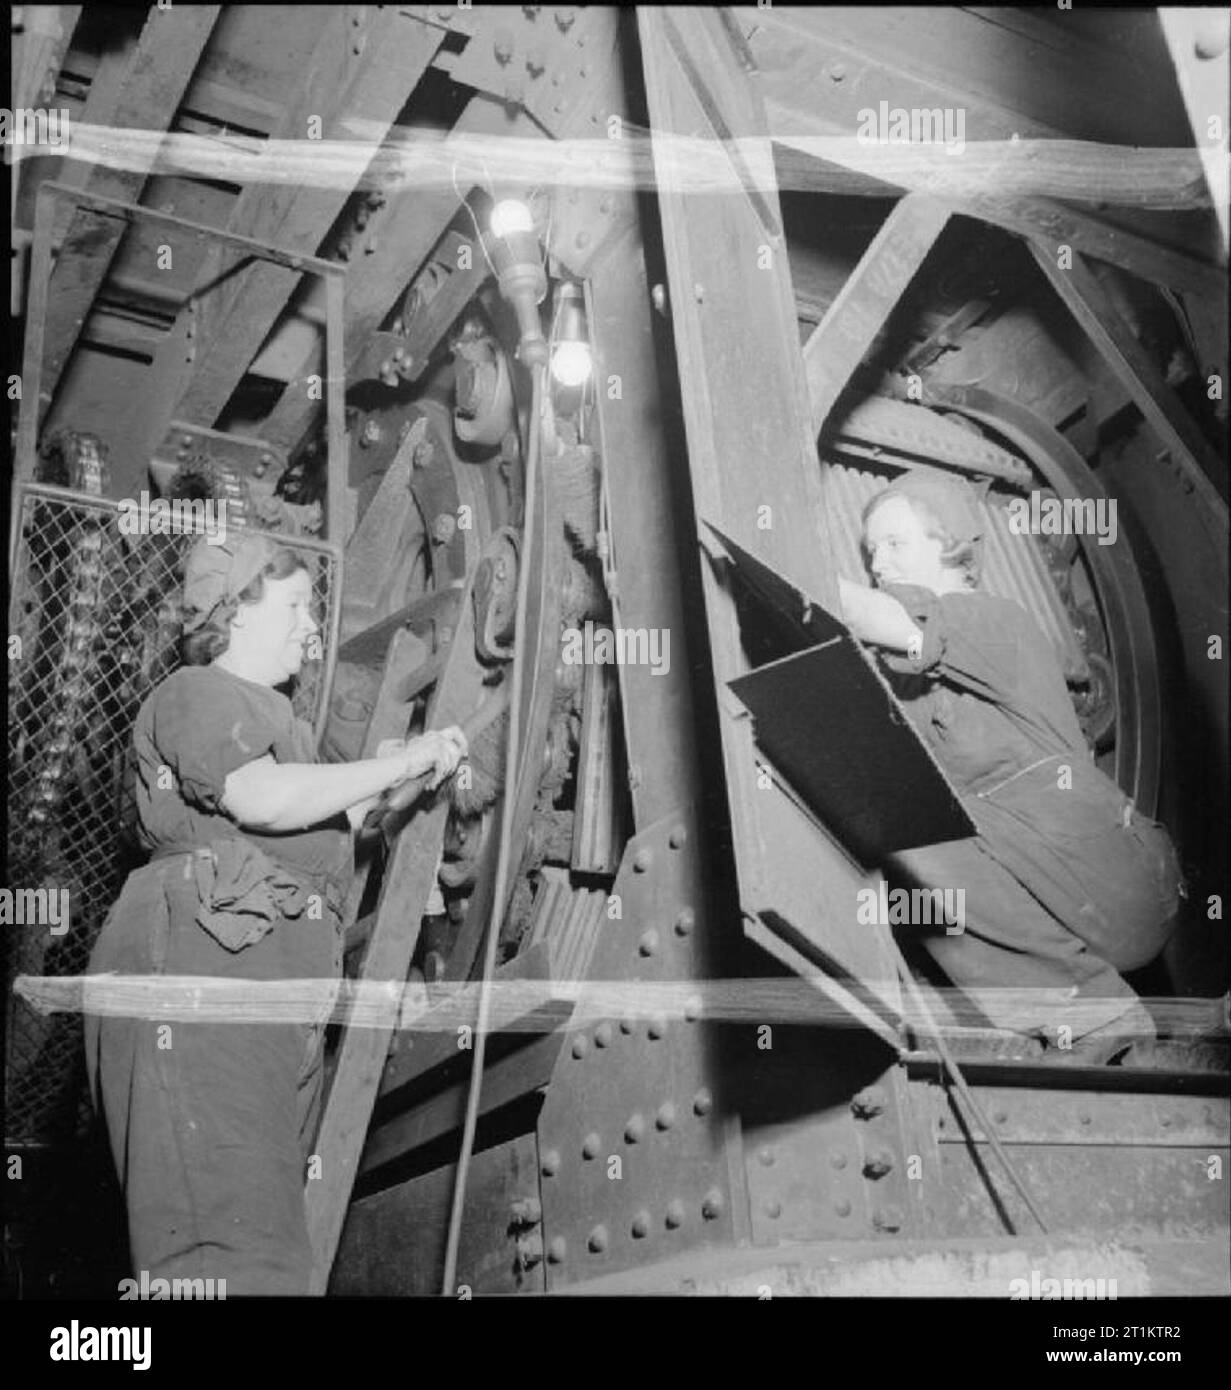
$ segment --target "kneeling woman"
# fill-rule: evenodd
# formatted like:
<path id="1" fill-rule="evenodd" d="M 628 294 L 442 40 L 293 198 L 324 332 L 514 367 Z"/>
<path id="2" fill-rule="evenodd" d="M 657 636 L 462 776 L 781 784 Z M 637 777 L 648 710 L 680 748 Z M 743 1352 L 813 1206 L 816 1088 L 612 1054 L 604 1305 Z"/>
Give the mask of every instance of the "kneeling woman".
<path id="1" fill-rule="evenodd" d="M 259 981 L 331 977 L 341 974 L 341 909 L 353 870 L 351 832 L 381 792 L 409 777 L 432 773 L 432 787 L 452 773 L 467 749 L 460 729 L 412 739 L 391 756 L 337 765 L 317 765 L 312 734 L 277 688 L 299 672 L 308 639 L 315 634 L 310 576 L 295 555 L 260 533 L 246 533 L 221 546 L 195 545 L 185 578 L 185 661 L 143 702 L 133 732 L 140 835 L 152 861 L 130 875 L 99 936 L 89 971 Z M 86 1015 L 86 1043 L 92 1092 L 104 1115 L 127 1206 L 132 1264 L 152 1277 L 225 1278 L 227 1295 L 305 1293 L 312 1268 L 304 1205 L 305 1164 L 315 1135 L 322 1076 L 322 1027 L 303 1023 L 194 1023 Z"/>
<path id="2" fill-rule="evenodd" d="M 981 525 L 972 490 L 961 480 L 923 469 L 902 475 L 865 508 L 863 541 L 877 589 L 839 581 L 844 614 L 856 637 L 880 649 L 882 663 L 908 715 L 953 783 L 978 835 L 898 854 L 888 866 L 920 886 L 965 889 L 965 924 L 961 933 L 924 936 L 924 945 L 942 969 L 997 1026 L 1038 1037 L 1087 1061 L 1111 1061 L 1134 1041 L 1155 1036 L 1151 1017 L 1118 972 L 1143 967 L 1161 951 L 1174 922 L 1181 886 L 1176 855 L 1162 826 L 1138 814 L 1127 797 L 1092 763 L 1059 666 L 1043 634 L 1019 604 L 979 592 Z"/>

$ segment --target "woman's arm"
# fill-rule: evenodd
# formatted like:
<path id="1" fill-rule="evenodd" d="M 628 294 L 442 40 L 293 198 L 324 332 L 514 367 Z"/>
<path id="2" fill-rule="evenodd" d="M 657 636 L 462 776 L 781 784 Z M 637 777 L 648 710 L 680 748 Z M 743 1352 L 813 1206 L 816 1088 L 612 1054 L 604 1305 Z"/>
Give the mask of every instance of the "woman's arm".
<path id="1" fill-rule="evenodd" d="M 844 619 L 857 638 L 864 642 L 895 651 L 916 655 L 922 649 L 923 634 L 899 601 L 891 595 L 863 585 L 855 584 L 839 576 L 839 591 Z"/>
<path id="2" fill-rule="evenodd" d="M 246 764 L 227 775 L 222 802 L 223 809 L 243 827 L 268 831 L 298 831 L 321 822 L 373 798 L 406 779 L 432 773 L 431 786 L 435 786 L 453 771 L 466 751 L 465 737 L 459 729 L 452 728 L 410 740 L 400 755 L 340 764 L 277 763 L 269 754 Z"/>

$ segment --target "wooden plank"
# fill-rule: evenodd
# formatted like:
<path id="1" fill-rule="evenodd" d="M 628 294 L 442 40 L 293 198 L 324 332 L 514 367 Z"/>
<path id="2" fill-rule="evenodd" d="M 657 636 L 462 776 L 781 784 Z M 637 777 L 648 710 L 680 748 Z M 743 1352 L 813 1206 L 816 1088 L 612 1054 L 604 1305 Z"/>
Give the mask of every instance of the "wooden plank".
<path id="1" fill-rule="evenodd" d="M 102 62 L 77 123 L 125 128 L 168 129 L 217 22 L 220 5 L 189 5 L 164 11 L 153 7 L 129 61 Z M 64 236 L 54 271 L 44 334 L 43 374 L 40 389 L 40 419 L 47 409 L 96 295 L 104 281 L 127 226 L 112 218 L 101 218 L 63 206 L 56 220 L 57 233 Z M 61 182 L 130 203 L 138 199 L 146 181 L 145 174 L 66 159 Z"/>
<path id="2" fill-rule="evenodd" d="M 390 981 L 391 997 L 388 1025 L 346 1029 L 316 1145 L 322 1177 L 308 1183 L 306 1193 L 307 1224 L 314 1254 L 312 1292 L 324 1293 L 386 1059 L 393 1025 L 431 889 L 435 885 L 448 811 L 448 798 L 439 797 L 417 810 L 397 841 L 385 877 L 375 923 L 360 978 L 371 981 Z M 441 728 L 462 721 L 477 709 L 482 699 L 484 670 L 475 657 L 471 590 L 468 584 L 448 660 L 428 711 L 428 728 Z"/>
<path id="3" fill-rule="evenodd" d="M 370 123 L 383 134 L 402 109 L 439 45 L 440 35 L 401 16 L 394 9 L 379 7 L 372 18 L 361 58 L 351 60 L 350 25 L 345 10 L 332 11 L 306 68 L 300 93 L 272 135 L 279 139 L 307 139 L 310 119 L 319 118 L 322 140 L 346 138 L 354 122 Z M 260 263 L 228 278 L 201 298 L 200 348 L 189 385 L 174 412 L 177 417 L 213 424 L 299 284 L 299 275 Z M 347 186 L 255 185 L 248 186 L 237 200 L 227 229 L 289 249 L 314 253 L 353 190 Z M 200 283 L 210 286 L 228 262 L 217 255 Z"/>
<path id="4" fill-rule="evenodd" d="M 368 342 L 458 214 L 460 201 L 471 189 L 429 188 L 397 192 L 372 224 L 376 234 L 371 252 L 353 261 L 347 274 L 344 336 L 347 380 L 352 382 Z M 300 444 L 320 405 L 308 397 L 307 377 L 320 371 L 321 350 L 309 354 L 259 431 L 263 437 L 291 451 Z M 524 113 L 513 113 L 500 104 L 476 95 L 454 125 L 454 134 L 466 137 L 491 137 L 493 167 L 499 167 L 499 139 L 507 135 L 525 139 L 543 134 Z M 485 266 L 480 249 L 476 258 Z"/>
<path id="5" fill-rule="evenodd" d="M 803 348 L 803 355 L 814 429 L 819 434 L 838 399 L 951 216 L 947 207 L 923 196 L 911 194 L 901 200 L 892 211 Z"/>
<path id="6" fill-rule="evenodd" d="M 1162 443 L 1176 458 L 1201 501 L 1225 528 L 1227 521 L 1226 495 L 1228 483 L 1227 461 L 1211 446 L 1113 304 L 1089 266 L 1077 255 L 1070 269 L 1060 269 L 1052 250 L 1032 242 L 1029 247 L 1044 274 L 1104 357 Z"/>

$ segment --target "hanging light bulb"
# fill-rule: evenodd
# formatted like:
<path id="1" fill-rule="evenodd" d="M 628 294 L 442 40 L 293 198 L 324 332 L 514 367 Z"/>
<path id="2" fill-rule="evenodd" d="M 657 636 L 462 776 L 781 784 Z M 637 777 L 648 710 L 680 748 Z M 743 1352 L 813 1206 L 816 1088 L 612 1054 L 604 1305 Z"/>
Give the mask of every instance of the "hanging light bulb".
<path id="1" fill-rule="evenodd" d="M 553 377 L 562 386 L 572 388 L 579 387 L 590 378 L 592 371 L 592 359 L 589 345 L 581 342 L 559 343 L 553 353 L 551 363 Z"/>
<path id="2" fill-rule="evenodd" d="M 547 282 L 541 259 L 539 241 L 534 229 L 532 215 L 527 205 L 517 200 L 501 200 L 493 209 L 489 219 L 491 263 L 496 270 L 499 290 L 516 314 L 520 333 L 518 356 L 526 365 L 544 365 L 549 358 L 537 307 L 546 295 Z"/>
<path id="3" fill-rule="evenodd" d="M 492 236 L 504 238 L 516 233 L 533 233 L 532 215 L 527 205 L 517 200 L 507 199 L 500 202 L 495 205 L 490 216 L 489 225 Z"/>
<path id="4" fill-rule="evenodd" d="M 590 378 L 593 368 L 592 354 L 586 331 L 583 294 L 580 286 L 570 281 L 561 285 L 557 293 L 557 324 L 556 341 L 551 360 L 552 376 L 564 388 L 579 388 Z"/>

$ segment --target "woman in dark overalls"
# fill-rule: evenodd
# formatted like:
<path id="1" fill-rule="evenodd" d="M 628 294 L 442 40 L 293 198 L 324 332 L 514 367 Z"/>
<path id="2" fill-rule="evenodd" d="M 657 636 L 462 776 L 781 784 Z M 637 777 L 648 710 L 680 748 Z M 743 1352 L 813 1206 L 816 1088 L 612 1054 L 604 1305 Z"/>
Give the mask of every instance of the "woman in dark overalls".
<path id="1" fill-rule="evenodd" d="M 863 541 L 877 589 L 839 580 L 844 614 L 856 637 L 876 647 L 905 710 L 953 784 L 978 833 L 975 837 L 925 847 L 895 855 L 888 866 L 919 887 L 965 889 L 964 930 L 923 937 L 927 951 L 994 1025 L 1041 1038 L 1076 1059 L 1105 1063 L 1156 1034 L 1151 1016 L 1118 972 L 1143 967 L 1160 952 L 1174 924 L 1181 887 L 1177 856 L 1162 825 L 1140 815 L 1114 782 L 1093 765 L 1054 653 L 1036 624 L 1017 603 L 978 592 L 982 527 L 971 489 L 961 480 L 924 468 L 901 475 L 865 508 Z"/>
<path id="2" fill-rule="evenodd" d="M 351 833 L 381 792 L 407 778 L 431 772 L 433 787 L 450 774 L 467 749 L 460 729 L 428 734 L 375 759 L 336 765 L 317 765 L 312 734 L 277 688 L 299 673 L 308 640 L 315 634 L 310 577 L 300 560 L 265 535 L 245 532 L 221 545 L 198 542 L 188 559 L 185 583 L 185 665 L 164 680 L 142 704 L 133 730 L 140 837 L 153 858 L 129 877 L 92 951 L 89 973 L 216 977 L 265 982 L 341 975 L 342 907 L 353 870 Z M 86 1014 L 87 1059 L 94 1102 L 102 1109 L 126 1199 L 133 1268 L 154 1278 L 225 1278 L 227 1295 L 306 1293 L 312 1265 L 304 1209 L 305 1164 L 313 1143 L 320 1099 L 323 1027 L 307 1023 L 166 1022 Z"/>

